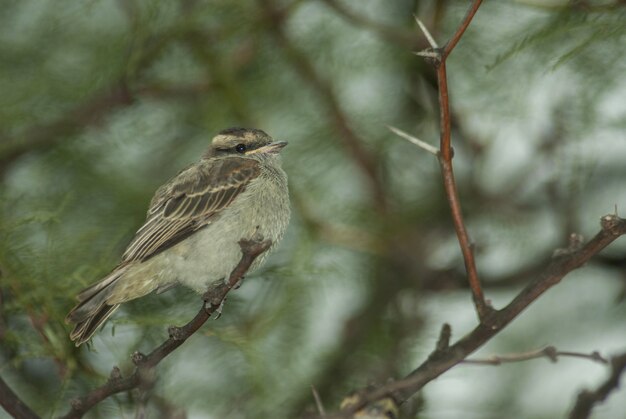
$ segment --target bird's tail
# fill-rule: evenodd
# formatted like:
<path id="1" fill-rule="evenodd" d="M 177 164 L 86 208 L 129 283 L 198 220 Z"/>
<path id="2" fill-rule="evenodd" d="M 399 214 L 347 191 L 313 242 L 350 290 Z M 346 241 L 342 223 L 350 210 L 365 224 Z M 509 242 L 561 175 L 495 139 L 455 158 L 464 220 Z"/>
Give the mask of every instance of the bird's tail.
<path id="1" fill-rule="evenodd" d="M 95 332 L 113 313 L 119 306 L 119 304 L 108 304 L 107 301 L 114 289 L 116 283 L 124 273 L 124 268 L 115 270 L 102 280 L 80 292 L 77 297 L 79 302 L 69 313 L 65 319 L 66 323 L 74 324 L 74 328 L 70 334 L 70 338 L 78 346 L 90 339 Z"/>

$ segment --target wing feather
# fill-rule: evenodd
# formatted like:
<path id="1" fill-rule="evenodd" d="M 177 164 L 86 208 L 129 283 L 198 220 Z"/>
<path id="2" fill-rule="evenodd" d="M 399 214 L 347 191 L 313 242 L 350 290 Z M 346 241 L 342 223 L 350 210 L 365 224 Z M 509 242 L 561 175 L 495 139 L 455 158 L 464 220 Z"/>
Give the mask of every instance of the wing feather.
<path id="1" fill-rule="evenodd" d="M 157 191 L 151 202 L 145 223 L 138 231 L 123 256 L 122 263 L 138 260 L 145 260 L 174 245 L 211 222 L 212 218 L 232 202 L 260 172 L 259 164 L 256 160 L 238 157 L 228 157 L 215 160 L 205 160 L 184 170 Z"/>

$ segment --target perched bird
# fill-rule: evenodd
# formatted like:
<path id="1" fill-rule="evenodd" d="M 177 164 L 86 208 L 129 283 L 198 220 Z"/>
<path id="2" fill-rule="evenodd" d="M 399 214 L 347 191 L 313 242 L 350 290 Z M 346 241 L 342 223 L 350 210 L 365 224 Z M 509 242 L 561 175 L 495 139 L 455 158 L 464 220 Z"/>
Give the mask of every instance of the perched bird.
<path id="1" fill-rule="evenodd" d="M 261 236 L 272 243 L 270 249 L 256 258 L 249 271 L 259 267 L 271 249 L 282 238 L 290 218 L 290 209 L 286 175 L 281 166 L 280 152 L 287 142 L 274 142 L 269 135 L 258 129 L 231 128 L 220 132 L 213 140 L 200 161 L 188 167 L 158 189 L 151 201 L 145 222 L 128 246 L 116 268 L 105 277 L 78 294 L 78 303 L 66 317 L 66 322 L 75 325 L 70 337 L 78 346 L 88 340 L 94 333 L 122 303 L 144 296 L 153 291 L 161 292 L 181 283 L 199 293 L 206 292 L 211 284 L 227 279 L 242 257 L 239 241 Z"/>

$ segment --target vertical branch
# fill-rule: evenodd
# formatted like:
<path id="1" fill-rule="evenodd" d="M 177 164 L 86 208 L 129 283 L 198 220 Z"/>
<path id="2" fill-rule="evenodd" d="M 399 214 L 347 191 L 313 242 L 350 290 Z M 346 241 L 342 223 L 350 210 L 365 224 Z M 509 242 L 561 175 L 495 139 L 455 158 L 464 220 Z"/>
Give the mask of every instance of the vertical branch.
<path id="1" fill-rule="evenodd" d="M 447 80 L 447 72 L 446 68 L 445 57 L 442 56 L 442 61 L 436 64 L 438 88 L 438 94 L 440 113 L 440 150 L 441 158 L 446 161 L 452 161 L 453 155 L 451 144 L 451 122 L 449 104 L 449 98 Z"/>
<path id="2" fill-rule="evenodd" d="M 492 310 L 485 300 L 479 278 L 473 252 L 473 247 L 465 225 L 453 170 L 452 160 L 454 155 L 451 145 L 451 120 L 447 79 L 446 62 L 447 58 L 466 30 L 482 1 L 483 0 L 474 0 L 467 13 L 464 20 L 450 40 L 443 49 L 436 48 L 434 59 L 429 60 L 436 67 L 439 95 L 440 121 L 440 148 L 438 156 L 446 195 L 450 208 L 454 226 L 462 253 L 474 304 L 479 318 L 484 319 Z M 424 31 L 428 33 L 424 27 L 420 24 Z M 433 57 L 429 51 L 429 56 Z M 431 39 L 430 35 L 426 36 Z"/>
<path id="3" fill-rule="evenodd" d="M 439 88 L 439 98 L 441 118 L 440 123 L 440 151 L 438 157 L 442 175 L 445 192 L 449 205 L 454 226 L 462 253 L 473 299 L 479 319 L 483 319 L 488 313 L 490 309 L 485 300 L 479 278 L 473 252 L 473 246 L 465 225 L 452 165 L 453 152 L 451 145 L 451 123 L 445 61 L 441 61 L 437 68 L 437 76 Z"/>

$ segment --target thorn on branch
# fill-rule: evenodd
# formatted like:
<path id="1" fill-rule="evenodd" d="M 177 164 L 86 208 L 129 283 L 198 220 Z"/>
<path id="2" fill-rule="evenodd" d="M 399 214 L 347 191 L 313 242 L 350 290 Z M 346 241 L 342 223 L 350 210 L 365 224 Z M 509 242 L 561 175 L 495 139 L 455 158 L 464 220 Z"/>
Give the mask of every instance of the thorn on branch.
<path id="1" fill-rule="evenodd" d="M 414 17 L 419 27 L 424 34 L 429 44 L 432 48 L 436 50 L 440 48 L 439 47 L 431 33 L 429 31 L 420 19 L 415 15 Z"/>
<path id="2" fill-rule="evenodd" d="M 430 64 L 436 67 L 443 61 L 442 49 L 434 49 L 428 48 L 420 51 L 414 52 L 415 55 L 426 58 L 426 61 Z"/>
<path id="3" fill-rule="evenodd" d="M 414 53 L 417 55 L 426 58 L 427 62 L 436 67 L 444 60 L 444 51 L 439 46 L 432 35 L 428 30 L 421 20 L 416 16 L 414 16 L 417 23 L 419 27 L 424 34 L 430 46 L 431 47 Z"/>
<path id="4" fill-rule="evenodd" d="M 439 155 L 439 150 L 435 147 L 407 133 L 397 128 L 388 125 L 387 128 L 395 134 L 402 138 L 407 140 L 413 144 L 434 155 L 437 156 Z"/>

